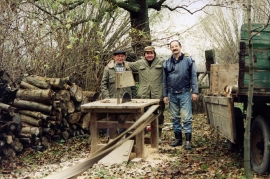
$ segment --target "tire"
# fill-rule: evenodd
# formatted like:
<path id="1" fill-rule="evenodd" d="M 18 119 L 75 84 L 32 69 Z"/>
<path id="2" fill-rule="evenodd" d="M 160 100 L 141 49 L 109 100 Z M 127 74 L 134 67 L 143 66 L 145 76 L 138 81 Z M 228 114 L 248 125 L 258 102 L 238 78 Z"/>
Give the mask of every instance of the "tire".
<path id="1" fill-rule="evenodd" d="M 251 131 L 250 148 L 251 156 L 250 154 L 251 160 L 251 164 L 254 171 L 260 173 L 258 174 L 263 174 L 267 172 L 269 168 L 270 152 L 270 150 L 268 150 L 268 143 L 270 139 L 270 135 L 269 126 L 267 122 L 265 120 L 267 119 L 259 115 L 258 115 L 252 124 Z"/>

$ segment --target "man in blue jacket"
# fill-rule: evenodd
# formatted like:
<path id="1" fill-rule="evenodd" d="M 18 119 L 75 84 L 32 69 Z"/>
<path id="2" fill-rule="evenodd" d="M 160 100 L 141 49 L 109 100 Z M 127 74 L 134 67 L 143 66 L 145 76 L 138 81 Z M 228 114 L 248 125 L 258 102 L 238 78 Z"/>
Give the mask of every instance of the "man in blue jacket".
<path id="1" fill-rule="evenodd" d="M 170 49 L 173 53 L 172 56 L 163 63 L 163 99 L 165 104 L 169 104 L 170 113 L 172 117 L 173 128 L 176 140 L 174 143 L 170 144 L 173 147 L 182 145 L 182 130 L 184 131 L 186 139 L 185 150 L 191 150 L 192 123 L 192 104 L 191 100 L 194 101 L 198 100 L 198 88 L 197 75 L 194 61 L 191 57 L 187 56 L 181 52 L 181 44 L 178 40 L 173 40 L 170 44 Z M 180 119 L 182 119 L 182 125 Z"/>

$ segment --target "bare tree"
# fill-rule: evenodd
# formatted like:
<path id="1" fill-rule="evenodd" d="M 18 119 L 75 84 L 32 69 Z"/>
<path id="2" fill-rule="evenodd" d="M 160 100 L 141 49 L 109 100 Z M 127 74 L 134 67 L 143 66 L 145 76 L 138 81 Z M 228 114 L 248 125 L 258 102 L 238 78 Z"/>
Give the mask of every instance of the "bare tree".
<path id="1" fill-rule="evenodd" d="M 76 83 L 87 89 L 98 90 L 100 80 L 103 70 L 104 65 L 111 59 L 111 51 L 117 48 L 130 48 L 130 39 L 128 35 L 130 27 L 126 13 L 107 2 L 102 0 L 98 1 L 79 1 L 68 3 L 70 1 L 57 1 L 38 0 L 34 1 L 0 1 L 1 11 L 0 16 L 1 23 L 0 36 L 0 54 L 1 68 L 7 70 L 14 81 L 19 77 L 25 74 L 34 74 L 51 77 L 61 77 L 70 76 L 74 77 Z"/>
<path id="2" fill-rule="evenodd" d="M 213 7 L 208 7 L 205 11 L 207 15 L 201 19 L 201 25 L 200 25 L 202 32 L 201 34 L 204 34 L 205 42 L 205 46 L 209 49 L 215 49 L 216 59 L 218 63 L 238 63 L 238 53 L 240 38 L 240 29 L 243 22 L 243 16 L 244 12 L 241 8 L 237 8 L 237 5 L 235 5 L 235 8 Z"/>

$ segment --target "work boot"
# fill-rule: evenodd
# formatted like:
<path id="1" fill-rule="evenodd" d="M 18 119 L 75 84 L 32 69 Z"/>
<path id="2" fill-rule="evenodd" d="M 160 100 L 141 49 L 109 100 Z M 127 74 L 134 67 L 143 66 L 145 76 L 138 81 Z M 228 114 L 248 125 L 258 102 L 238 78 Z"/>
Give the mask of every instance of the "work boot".
<path id="1" fill-rule="evenodd" d="M 176 147 L 177 146 L 181 146 L 182 144 L 182 133 L 180 132 L 175 132 L 175 136 L 176 140 L 175 142 L 170 144 L 170 146 Z"/>
<path id="2" fill-rule="evenodd" d="M 162 128 L 159 128 L 159 136 L 158 143 L 161 144 L 162 142 Z"/>
<path id="3" fill-rule="evenodd" d="M 186 140 L 185 149 L 186 150 L 191 150 L 191 138 L 192 134 L 190 133 L 185 133 Z"/>

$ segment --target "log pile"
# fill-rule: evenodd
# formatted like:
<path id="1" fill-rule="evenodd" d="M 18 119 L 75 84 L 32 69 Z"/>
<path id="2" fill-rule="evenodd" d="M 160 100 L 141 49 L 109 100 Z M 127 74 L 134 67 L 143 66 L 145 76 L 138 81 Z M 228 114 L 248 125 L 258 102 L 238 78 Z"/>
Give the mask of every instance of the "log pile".
<path id="1" fill-rule="evenodd" d="M 1 114 L 0 119 L 0 149 L 5 156 L 13 156 L 17 153 L 28 147 L 31 147 L 41 151 L 51 146 L 51 141 L 56 141 L 65 140 L 72 137 L 89 133 L 89 123 L 90 115 L 86 113 L 81 112 L 80 107 L 82 104 L 95 101 L 100 94 L 92 91 L 85 91 L 79 86 L 72 82 L 71 77 L 63 78 L 50 78 L 33 75 L 22 78 L 14 99 L 11 104 L 0 103 Z M 3 149 L 8 147 L 7 151 Z"/>

